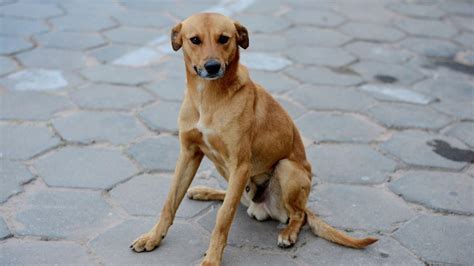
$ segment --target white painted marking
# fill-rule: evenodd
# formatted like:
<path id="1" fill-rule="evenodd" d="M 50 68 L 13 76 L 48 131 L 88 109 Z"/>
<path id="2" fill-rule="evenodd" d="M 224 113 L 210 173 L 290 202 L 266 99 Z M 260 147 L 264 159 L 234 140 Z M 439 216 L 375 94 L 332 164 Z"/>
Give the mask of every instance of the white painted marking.
<path id="1" fill-rule="evenodd" d="M 51 90 L 57 90 L 62 88 L 68 85 L 67 80 L 63 76 L 61 72 L 57 70 L 37 69 L 27 69 L 11 74 L 6 78 L 13 83 L 13 89 L 21 91 L 30 90 L 34 91 Z"/>
<path id="2" fill-rule="evenodd" d="M 241 62 L 245 65 L 251 69 L 259 70 L 274 71 L 278 71 L 292 64 L 292 62 L 285 58 L 281 57 L 282 56 L 258 52 L 243 52 L 241 55 Z"/>
<path id="3" fill-rule="evenodd" d="M 412 91 L 398 86 L 390 85 L 368 84 L 360 87 L 361 90 L 382 95 L 392 99 L 411 103 L 422 104 L 427 104 L 434 100 L 434 99 L 430 97 L 417 92 Z"/>

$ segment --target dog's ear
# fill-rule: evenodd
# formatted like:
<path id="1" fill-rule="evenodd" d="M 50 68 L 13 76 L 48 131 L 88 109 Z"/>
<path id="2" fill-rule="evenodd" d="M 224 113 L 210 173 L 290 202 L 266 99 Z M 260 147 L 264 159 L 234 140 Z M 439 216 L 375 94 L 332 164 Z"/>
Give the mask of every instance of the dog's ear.
<path id="1" fill-rule="evenodd" d="M 171 41 L 172 47 L 174 51 L 178 51 L 181 47 L 182 46 L 182 42 L 181 33 L 182 23 L 179 23 L 173 27 L 171 33 Z"/>
<path id="2" fill-rule="evenodd" d="M 240 22 L 235 21 L 234 24 L 236 28 L 237 32 L 237 42 L 239 46 L 245 49 L 249 46 L 249 38 L 247 29 L 239 23 Z"/>

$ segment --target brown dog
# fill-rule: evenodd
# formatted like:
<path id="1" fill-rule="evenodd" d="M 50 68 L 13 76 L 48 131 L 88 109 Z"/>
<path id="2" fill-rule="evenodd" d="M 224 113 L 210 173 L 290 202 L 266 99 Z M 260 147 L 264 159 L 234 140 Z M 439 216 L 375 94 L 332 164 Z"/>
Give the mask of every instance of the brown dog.
<path id="1" fill-rule="evenodd" d="M 249 46 L 248 32 L 245 27 L 220 14 L 202 13 L 190 17 L 173 28 L 171 36 L 172 47 L 175 51 L 183 48 L 187 82 L 187 91 L 180 110 L 179 123 L 180 155 L 176 166 L 172 185 L 158 223 L 151 230 L 134 241 L 131 247 L 135 252 L 150 251 L 156 248 L 165 236 L 174 219 L 177 210 L 186 192 L 191 199 L 200 200 L 220 200 L 224 202 L 218 212 L 215 226 L 203 265 L 219 265 L 227 242 L 227 236 L 239 202 L 248 207 L 248 214 L 259 220 L 270 218 L 289 224 L 278 235 L 278 247 L 289 247 L 295 243 L 301 228 L 307 221 L 314 234 L 342 245 L 355 248 L 363 248 L 378 240 L 373 238 L 355 239 L 331 227 L 315 216 L 306 206 L 311 186 L 311 167 L 306 158 L 304 147 L 298 131 L 288 114 L 263 88 L 250 80 L 247 68 L 239 64 L 239 46 L 245 49 Z M 203 187 L 188 188 L 197 170 L 204 155 L 212 160 L 220 174 L 228 181 L 227 191 Z"/>

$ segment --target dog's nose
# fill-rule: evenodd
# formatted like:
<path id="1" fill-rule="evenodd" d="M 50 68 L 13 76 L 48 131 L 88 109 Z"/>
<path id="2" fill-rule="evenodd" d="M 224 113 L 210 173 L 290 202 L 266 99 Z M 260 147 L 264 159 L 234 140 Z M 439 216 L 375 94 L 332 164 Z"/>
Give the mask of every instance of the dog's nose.
<path id="1" fill-rule="evenodd" d="M 221 63 L 216 60 L 208 60 L 204 65 L 204 67 L 209 74 L 212 75 L 217 74 L 219 71 L 221 67 Z"/>

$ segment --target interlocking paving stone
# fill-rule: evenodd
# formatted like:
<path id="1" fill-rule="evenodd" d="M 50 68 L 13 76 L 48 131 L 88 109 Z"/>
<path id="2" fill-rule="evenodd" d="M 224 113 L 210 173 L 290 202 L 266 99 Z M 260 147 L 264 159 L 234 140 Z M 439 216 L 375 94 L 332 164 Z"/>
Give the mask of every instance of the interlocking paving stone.
<path id="1" fill-rule="evenodd" d="M 453 56 L 461 49 L 451 42 L 445 40 L 431 39 L 411 37 L 407 38 L 400 42 L 400 45 L 405 48 L 425 56 L 436 57 L 446 57 L 448 58 Z"/>
<path id="2" fill-rule="evenodd" d="M 224 250 L 224 254 L 222 264 L 225 265 L 297 265 L 293 258 L 286 254 L 281 254 L 272 252 L 270 253 L 264 253 L 260 251 L 253 249 L 249 251 L 232 247 L 228 247 Z"/>
<path id="3" fill-rule="evenodd" d="M 461 119 L 472 119 L 473 115 L 474 102 L 473 101 L 469 101 L 455 102 L 456 101 L 446 102 L 443 101 L 438 103 L 433 104 L 433 107 L 438 110 L 442 112 L 450 115 L 455 116 Z"/>
<path id="4" fill-rule="evenodd" d="M 57 49 L 49 48 L 37 48 L 30 51 L 24 52 L 16 56 L 25 66 L 29 67 L 48 68 L 52 69 L 73 70 L 78 69 L 87 65 L 88 59 L 86 55 L 78 51 L 69 51 Z"/>
<path id="5" fill-rule="evenodd" d="M 292 119 L 296 119 L 308 111 L 301 106 L 293 102 L 283 98 L 275 98 L 288 113 L 292 118 Z"/>
<path id="6" fill-rule="evenodd" d="M 61 117 L 53 120 L 54 127 L 65 140 L 75 142 L 89 143 L 99 141 L 105 141 L 117 144 L 125 144 L 145 134 L 146 130 L 138 121 L 135 117 L 127 114 L 108 112 L 92 112 L 86 111 L 84 112 L 74 113 L 70 115 Z"/>
<path id="7" fill-rule="evenodd" d="M 0 132 L 2 137 L 0 138 L 1 156 L 2 158 L 15 159 L 29 159 L 42 152 L 52 148 L 60 144 L 60 140 L 45 126 L 24 125 L 10 124 L 0 124 Z"/>
<path id="8" fill-rule="evenodd" d="M 454 24 L 461 28 L 462 30 L 473 31 L 474 31 L 474 26 L 473 28 L 474 23 L 474 19 L 472 17 L 458 16 L 452 16 L 454 17 L 450 17 L 450 20 L 454 22 Z"/>
<path id="9" fill-rule="evenodd" d="M 41 19 L 49 17 L 56 16 L 63 14 L 63 11 L 54 5 L 41 3 L 42 4 L 36 3 L 38 4 L 30 3 L 15 3 L 15 4 L 3 6 L 1 12 L 0 10 L 0 15 L 12 16 L 29 18 L 36 19 Z M 30 11 L 34 10 L 34 12 Z"/>
<path id="10" fill-rule="evenodd" d="M 292 22 L 299 24 L 312 25 L 322 27 L 336 27 L 342 24 L 346 19 L 343 17 L 331 11 L 321 10 L 310 10 L 298 9 L 292 10 L 284 15 L 289 17 Z"/>
<path id="11" fill-rule="evenodd" d="M 405 202 L 394 195 L 381 189 L 361 186 L 334 184 L 322 184 L 315 187 L 310 197 L 311 202 L 308 206 L 314 210 L 330 224 L 337 227 L 359 230 L 377 231 L 380 230 L 387 231 L 396 228 L 400 222 L 406 221 L 415 215 Z"/>
<path id="12" fill-rule="evenodd" d="M 289 95 L 293 99 L 301 103 L 308 108 L 318 110 L 334 110 L 361 111 L 370 106 L 373 102 L 370 98 L 359 92 L 353 89 L 333 87 L 304 85 L 292 90 Z"/>
<path id="13" fill-rule="evenodd" d="M 166 78 L 163 80 L 157 81 L 157 82 L 145 85 L 145 89 L 146 88 L 159 96 L 160 99 L 172 101 L 177 101 L 181 102 L 184 98 L 186 87 L 186 81 L 176 78 Z"/>
<path id="14" fill-rule="evenodd" d="M 2 217 L 0 217 L 0 240 L 8 237 L 11 236 L 11 232 L 10 232 L 8 227 Z M 0 263 L 4 263 L 1 261 L 3 261 L 1 253 L 0 254 Z M 3 246 L 2 249 L 3 251 Z"/>
<path id="15" fill-rule="evenodd" d="M 378 121 L 387 127 L 394 128 L 412 128 L 435 129 L 441 128 L 447 125 L 451 120 L 451 118 L 428 107 L 414 105 L 402 103 L 382 103 L 384 104 L 379 104 L 368 109 L 368 113 Z"/>
<path id="16" fill-rule="evenodd" d="M 309 67 L 295 67 L 289 68 L 286 72 L 291 76 L 297 79 L 302 82 L 309 83 L 325 85 L 345 86 L 349 86 L 356 85 L 362 82 L 361 77 L 355 74 L 351 73 L 341 73 L 322 67 L 311 66 Z"/>
<path id="17" fill-rule="evenodd" d="M 251 51 L 275 52 L 279 52 L 283 50 L 288 49 L 288 45 L 287 40 L 283 37 L 279 35 L 263 34 L 252 34 L 251 39 L 250 47 Z"/>
<path id="18" fill-rule="evenodd" d="M 404 37 L 404 34 L 398 30 L 393 28 L 379 25 L 370 23 L 358 22 L 350 22 L 345 24 L 340 28 L 342 32 L 348 35 L 358 39 L 387 42 L 393 42 L 399 40 Z"/>
<path id="19" fill-rule="evenodd" d="M 270 71 L 278 71 L 292 64 L 292 62 L 287 59 L 276 54 L 272 54 L 256 52 L 243 52 L 241 56 L 240 60 L 242 64 L 251 69 Z"/>
<path id="20" fill-rule="evenodd" d="M 347 52 L 340 48 L 321 47 L 305 46 L 296 46 L 298 47 L 293 47 L 287 51 L 288 56 L 295 61 L 299 63 L 311 65 L 320 65 L 332 67 L 340 67 L 349 64 L 357 59 L 351 55 Z"/>
<path id="21" fill-rule="evenodd" d="M 47 236 L 53 238 L 79 239 L 89 237 L 97 231 L 111 224 L 118 216 L 102 198 L 101 193 L 97 191 L 71 190 L 67 191 L 47 190 L 43 190 L 28 196 L 26 209 L 18 212 L 15 218 L 22 226 L 16 228 L 16 234 L 24 236 L 28 235 L 41 236 Z"/>
<path id="22" fill-rule="evenodd" d="M 47 32 L 48 28 L 46 24 L 42 21 L 35 21 L 29 20 L 10 17 L 0 17 L 0 23 L 3 27 L 0 27 L 0 34 L 4 35 L 23 36 L 28 36 L 34 33 L 38 33 Z"/>
<path id="23" fill-rule="evenodd" d="M 231 227 L 228 238 L 228 242 L 230 246 L 239 247 L 245 246 L 250 248 L 263 249 L 273 249 L 278 250 L 277 243 L 278 234 L 280 229 L 277 227 L 279 223 L 275 221 L 271 220 L 263 222 L 258 221 L 250 217 L 246 212 L 247 208 L 242 205 L 238 207 L 233 221 Z M 197 221 L 201 226 L 209 232 L 210 232 L 214 229 L 217 212 L 220 207 L 216 208 Z"/>
<path id="24" fill-rule="evenodd" d="M 334 244 L 313 235 L 309 232 L 306 232 L 299 237 L 304 241 L 308 243 L 298 249 L 296 253 L 298 262 L 302 262 L 305 265 L 334 265 L 425 265 L 420 261 L 395 240 L 387 237 L 380 237 L 378 242 L 362 250 L 351 249 Z M 360 238 L 367 234 L 359 234 Z"/>
<path id="25" fill-rule="evenodd" d="M 272 93 L 277 93 L 277 94 L 285 92 L 293 89 L 298 86 L 298 82 L 291 79 L 281 73 L 277 73 L 261 71 L 251 71 L 250 74 L 251 79 L 258 84 L 264 87 L 264 89 Z"/>
<path id="26" fill-rule="evenodd" d="M 474 253 L 471 251 L 474 244 L 474 220 L 470 217 L 444 216 L 433 216 L 423 215 L 410 222 L 394 233 L 395 237 L 406 247 L 417 255 L 422 257 L 427 263 L 456 264 L 470 264 L 474 259 Z"/>
<path id="27" fill-rule="evenodd" d="M 411 84 L 423 78 L 423 74 L 418 71 L 414 68 L 407 65 L 391 64 L 369 61 L 363 61 L 351 66 L 351 68 L 363 76 L 366 80 L 377 80 L 377 76 L 389 76 L 395 78 L 399 83 L 404 84 Z"/>
<path id="28" fill-rule="evenodd" d="M 347 142 L 369 142 L 374 140 L 383 132 L 382 128 L 358 116 L 347 114 L 341 114 L 317 112 L 309 112 L 297 120 L 296 123 L 302 134 L 318 142 L 326 141 Z"/>
<path id="29" fill-rule="evenodd" d="M 67 264 L 86 265 L 90 265 L 94 262 L 89 257 L 87 250 L 82 246 L 78 244 L 69 242 L 51 241 L 21 240 L 15 239 L 10 239 L 0 245 L 0 264 L 5 265 L 54 265 Z M 58 251 L 67 249 L 67 254 Z"/>
<path id="30" fill-rule="evenodd" d="M 234 17 L 234 18 L 247 28 L 250 32 L 261 33 L 271 33 L 280 31 L 285 29 L 289 27 L 290 23 L 286 20 L 280 17 L 276 17 L 271 15 L 238 15 Z"/>
<path id="31" fill-rule="evenodd" d="M 456 29 L 448 24 L 435 20 L 429 20 L 415 19 L 403 18 L 395 21 L 395 25 L 406 32 L 415 35 L 431 37 L 448 38 L 453 37 L 457 33 Z"/>
<path id="32" fill-rule="evenodd" d="M 379 5 L 373 5 L 374 2 L 368 1 L 364 2 L 365 4 L 361 5 L 360 2 L 355 2 L 349 1 L 344 3 L 344 5 L 338 5 L 334 7 L 334 10 L 340 14 L 353 21 L 358 21 L 371 22 L 377 24 L 388 24 L 392 19 L 393 21 L 394 13 L 387 9 L 383 6 Z M 366 14 L 372 14 L 369 16 Z M 327 4 L 326 5 L 321 8 L 324 8 Z"/>
<path id="33" fill-rule="evenodd" d="M 161 131 L 165 131 L 178 132 L 178 117 L 181 103 L 167 102 L 162 101 L 157 104 L 146 108 L 138 114 L 146 124 L 151 128 L 155 130 Z"/>
<path id="34" fill-rule="evenodd" d="M 153 225 L 156 219 L 143 219 L 128 220 L 104 232 L 94 239 L 89 244 L 94 252 L 104 263 L 113 265 L 122 264 L 150 264 L 177 265 L 190 265 L 202 259 L 207 248 L 208 238 L 203 236 L 190 224 L 175 221 L 169 230 L 166 237 L 157 249 L 151 252 L 136 253 L 129 249 L 130 244 L 138 237 L 149 230 Z"/>
<path id="35" fill-rule="evenodd" d="M 99 46 L 107 42 L 98 34 L 94 33 L 87 33 L 65 32 L 52 32 L 34 37 L 42 46 L 54 48 L 69 49 L 78 50 L 82 50 L 94 47 Z"/>
<path id="36" fill-rule="evenodd" d="M 444 153 L 454 153 L 455 156 L 458 149 L 466 150 L 466 146 L 456 139 L 426 132 L 411 130 L 408 130 L 396 133 L 386 142 L 381 145 L 382 148 L 399 158 L 407 164 L 421 166 L 446 168 L 460 170 L 467 164 L 465 162 L 455 161 L 444 157 L 434 152 L 434 149 L 436 149 L 445 156 L 449 156 Z M 439 147 L 435 146 L 434 140 L 439 140 L 448 143 Z"/>
<path id="37" fill-rule="evenodd" d="M 429 208 L 439 211 L 469 215 L 474 213 L 474 207 L 472 203 L 472 192 L 474 188 L 474 179 L 464 174 L 421 171 L 411 171 L 404 174 L 398 179 L 389 184 L 390 189 L 395 193 L 403 197 L 405 200 L 423 205 Z"/>
<path id="38" fill-rule="evenodd" d="M 303 26 L 298 27 L 294 27 L 286 31 L 286 38 L 289 43 L 296 45 L 333 46 L 339 46 L 347 42 L 352 38 L 348 36 L 333 30 L 327 29 L 322 29 L 313 27 Z"/>
<path id="39" fill-rule="evenodd" d="M 135 50 L 139 48 L 136 46 L 131 45 L 127 44 L 118 44 L 112 43 L 105 46 L 102 46 L 96 49 L 90 50 L 89 53 L 91 55 L 98 59 L 99 61 L 108 63 L 109 62 L 113 61 L 118 58 L 127 53 Z"/>
<path id="40" fill-rule="evenodd" d="M 319 178 L 328 182 L 341 183 L 370 184 L 381 183 L 385 181 L 388 175 L 394 171 L 397 163 L 386 157 L 367 145 L 343 144 L 321 144 L 311 146 L 306 150 L 309 158 L 313 166 L 313 173 Z"/>
<path id="41" fill-rule="evenodd" d="M 149 69 L 141 69 L 121 66 L 105 65 L 98 66 L 87 68 L 81 71 L 81 74 L 91 81 L 117 84 L 130 85 L 137 85 L 150 82 L 155 78 L 156 74 L 155 72 Z"/>
<path id="42" fill-rule="evenodd" d="M 43 91 L 56 90 L 61 89 L 65 87 L 69 84 L 63 75 L 61 71 L 54 70 L 40 69 L 32 68 L 34 69 L 25 69 L 12 74 L 7 77 L 8 80 L 4 82 L 9 85 L 12 89 L 22 91 Z"/>
<path id="43" fill-rule="evenodd" d="M 410 90 L 409 90 L 402 86 L 393 85 L 389 84 L 365 84 L 367 85 L 360 86 L 359 89 L 368 93 L 373 97 L 379 100 L 393 101 L 420 104 L 426 105 L 436 100 L 436 98 L 429 95 L 423 94 Z"/>
<path id="44" fill-rule="evenodd" d="M 0 36 L 0 43 L 2 44 L 0 47 L 0 54 L 10 54 L 18 52 L 24 50 L 26 50 L 33 47 L 33 45 L 29 42 L 21 38 L 4 36 Z"/>
<path id="45" fill-rule="evenodd" d="M 463 33 L 454 38 L 454 39 L 456 42 L 461 44 L 467 48 L 472 49 L 474 49 L 474 34 L 467 33 Z"/>
<path id="46" fill-rule="evenodd" d="M 17 69 L 17 65 L 14 60 L 11 59 L 7 57 L 0 56 L 0 75 L 4 75 L 12 72 L 16 70 Z"/>
<path id="47" fill-rule="evenodd" d="M 358 57 L 362 59 L 368 59 L 374 61 L 390 63 L 402 63 L 408 61 L 412 56 L 409 52 L 378 43 L 367 42 L 361 41 L 356 41 L 358 42 L 353 42 L 345 46 L 344 48 Z"/>
<path id="48" fill-rule="evenodd" d="M 56 95 L 52 95 L 38 92 L 0 92 L 3 101 L 0 102 L 0 108 L 3 112 L 0 112 L 0 120 L 46 120 L 51 118 L 55 113 L 72 107 L 72 105 L 66 97 Z"/>
<path id="49" fill-rule="evenodd" d="M 34 163 L 35 168 L 48 185 L 62 187 L 97 188 L 109 188 L 115 184 L 133 175 L 137 170 L 130 160 L 117 150 L 108 150 L 103 148 L 89 147 L 65 147 L 47 156 L 41 158 Z"/>
<path id="50" fill-rule="evenodd" d="M 454 2 L 444 2 L 439 4 L 439 7 L 447 12 L 452 13 L 470 16 L 472 15 L 472 11 L 474 7 L 474 4 L 470 2 L 466 1 L 456 1 Z"/>
<path id="51" fill-rule="evenodd" d="M 471 82 L 458 79 L 455 80 L 446 78 L 439 78 L 437 79 L 428 79 L 416 84 L 414 87 L 415 90 L 428 94 L 434 95 L 438 97 L 443 101 L 451 101 L 460 102 L 465 101 L 472 100 L 474 96 L 474 87 Z"/>
<path id="52" fill-rule="evenodd" d="M 456 124 L 449 129 L 445 134 L 449 136 L 455 137 L 457 138 L 468 145 L 472 147 L 474 147 L 474 123 L 472 122 L 462 122 Z"/>
<path id="53" fill-rule="evenodd" d="M 138 11 L 132 10 L 127 10 L 126 12 L 122 12 L 115 15 L 114 16 L 119 22 L 122 25 L 134 27 L 144 27 L 151 28 L 149 27 L 160 28 L 171 28 L 176 22 L 176 21 L 167 16 L 159 15 L 155 12 L 146 12 L 152 10 L 142 10 Z M 161 2 L 156 4 L 162 4 Z"/>
<path id="54" fill-rule="evenodd" d="M 81 88 L 70 93 L 70 95 L 73 101 L 83 108 L 94 109 L 129 109 L 140 106 L 153 100 L 153 96 L 149 93 L 139 88 L 126 86 L 121 86 L 102 84 L 94 84 Z"/>
<path id="55" fill-rule="evenodd" d="M 386 6 L 390 9 L 400 14 L 412 17 L 419 18 L 427 18 L 438 19 L 445 15 L 445 13 L 434 5 L 419 4 L 407 3 L 393 3 Z"/>
<path id="56" fill-rule="evenodd" d="M 103 33 L 106 38 L 113 42 L 121 43 L 125 43 L 138 45 L 142 45 L 146 43 L 151 41 L 160 35 L 160 31 L 149 29 L 130 28 L 122 27 L 118 27 L 120 28 L 115 28 L 107 31 Z"/>
<path id="57" fill-rule="evenodd" d="M 174 171 L 176 163 L 178 158 L 179 152 L 179 142 L 176 137 L 168 136 L 159 136 L 158 138 L 154 138 L 146 139 L 133 145 L 129 148 L 127 152 L 137 161 L 147 170 L 151 170 Z"/>
<path id="58" fill-rule="evenodd" d="M 103 16 L 90 16 L 85 19 L 84 20 L 84 16 L 68 14 L 68 15 L 51 19 L 50 20 L 55 27 L 60 30 L 67 31 L 91 32 L 95 32 L 110 28 L 116 25 L 110 18 Z"/>
<path id="59" fill-rule="evenodd" d="M 23 191 L 23 190 L 21 185 L 30 181 L 35 177 L 27 169 L 24 165 L 19 162 L 13 161 L 4 160 L 0 160 L 0 183 L 3 185 L 0 189 L 0 203 L 6 202 L 11 196 Z"/>
<path id="60" fill-rule="evenodd" d="M 145 175 L 147 174 L 138 176 L 127 182 L 119 185 L 110 192 L 112 199 L 123 207 L 129 214 L 137 216 L 158 216 L 160 213 L 164 205 L 171 187 L 172 175 Z M 186 196 L 181 203 L 177 213 L 177 217 L 181 217 L 188 218 L 196 215 L 206 208 L 210 206 L 211 202 L 190 200 Z"/>

